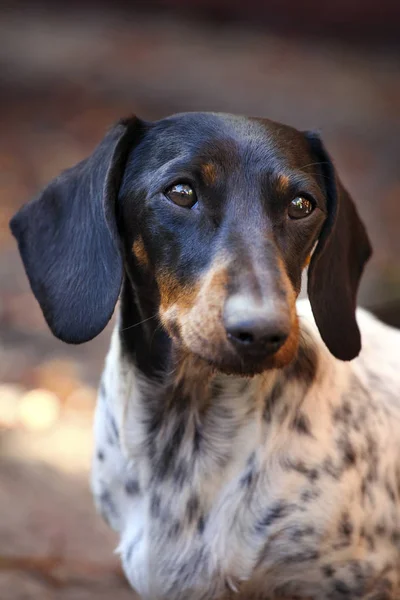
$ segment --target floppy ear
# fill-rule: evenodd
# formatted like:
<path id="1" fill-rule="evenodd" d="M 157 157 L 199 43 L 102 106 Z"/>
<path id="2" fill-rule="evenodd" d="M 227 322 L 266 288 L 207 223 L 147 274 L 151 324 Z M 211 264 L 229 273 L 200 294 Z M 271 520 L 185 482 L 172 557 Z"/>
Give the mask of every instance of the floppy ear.
<path id="1" fill-rule="evenodd" d="M 68 343 L 80 343 L 90 340 L 102 331 L 112 316 L 118 297 L 123 275 L 123 266 L 116 219 L 116 200 L 127 156 L 138 129 L 138 120 L 133 118 L 118 123 L 106 136 L 90 157 L 65 171 L 48 185 L 38 197 L 23 207 L 12 219 L 10 225 L 13 234 L 16 238 L 28 278 L 48 324 L 55 336 Z"/>
<path id="2" fill-rule="evenodd" d="M 312 256 L 308 272 L 308 293 L 314 317 L 322 338 L 330 351 L 337 359 L 350 360 L 357 356 L 361 348 L 361 339 L 355 315 L 356 307 L 356 299 L 359 283 L 365 264 L 371 256 L 371 246 L 364 226 L 359 217 L 355 206 L 350 196 L 338 178 L 333 164 L 318 135 L 307 131 L 306 136 L 316 159 L 320 165 L 327 196 L 327 217 L 320 234 L 317 246 Z"/>

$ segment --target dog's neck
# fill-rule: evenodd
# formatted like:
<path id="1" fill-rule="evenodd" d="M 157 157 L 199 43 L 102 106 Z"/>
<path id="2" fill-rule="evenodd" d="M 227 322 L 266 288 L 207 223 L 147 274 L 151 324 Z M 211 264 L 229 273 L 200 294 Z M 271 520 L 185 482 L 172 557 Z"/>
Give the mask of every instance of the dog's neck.
<path id="1" fill-rule="evenodd" d="M 121 347 L 124 355 L 130 358 L 142 374 L 147 378 L 159 380 L 162 375 L 168 371 L 170 367 L 172 348 L 171 340 L 161 325 L 158 318 L 158 304 L 153 290 L 143 281 L 140 285 L 136 284 L 134 289 L 128 275 L 124 281 L 120 299 L 119 328 Z"/>

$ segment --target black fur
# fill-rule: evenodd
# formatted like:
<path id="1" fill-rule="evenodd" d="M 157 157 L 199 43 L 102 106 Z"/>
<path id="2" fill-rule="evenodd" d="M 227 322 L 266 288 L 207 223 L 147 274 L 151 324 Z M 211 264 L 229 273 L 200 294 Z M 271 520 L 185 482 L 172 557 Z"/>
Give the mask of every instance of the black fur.
<path id="1" fill-rule="evenodd" d="M 307 135 L 316 160 L 320 162 L 320 167 L 323 174 L 326 188 L 328 207 L 327 217 L 320 235 L 318 245 L 310 263 L 308 282 L 308 293 L 316 323 L 323 339 L 333 355 L 342 360 L 350 360 L 359 354 L 361 347 L 360 333 L 355 319 L 356 299 L 357 291 L 364 266 L 370 257 L 372 252 L 368 237 L 354 204 L 336 173 L 331 160 L 320 139 L 316 134 L 308 133 Z"/>
<path id="2" fill-rule="evenodd" d="M 11 229 L 18 241 L 20 251 L 32 289 L 41 307 L 46 320 L 54 335 L 69 343 L 80 343 L 90 340 L 102 331 L 111 317 L 118 298 L 123 277 L 123 269 L 120 240 L 117 229 L 116 202 L 127 155 L 135 141 L 137 123 L 135 118 L 120 123 L 111 130 L 89 158 L 62 173 L 33 201 L 21 209 L 11 222 Z"/>

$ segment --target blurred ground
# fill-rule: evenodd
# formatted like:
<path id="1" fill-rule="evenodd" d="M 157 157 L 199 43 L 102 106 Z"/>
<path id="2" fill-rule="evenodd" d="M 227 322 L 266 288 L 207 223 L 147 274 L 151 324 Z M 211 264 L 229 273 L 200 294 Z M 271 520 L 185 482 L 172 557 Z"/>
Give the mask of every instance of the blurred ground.
<path id="1" fill-rule="evenodd" d="M 95 390 L 107 346 L 110 328 L 94 341 L 81 347 L 69 347 L 51 337 L 31 293 L 7 225 L 12 213 L 60 170 L 84 158 L 114 120 L 132 112 L 149 119 L 184 110 L 219 110 L 266 116 L 304 128 L 320 128 L 346 185 L 350 188 L 371 234 L 376 253 L 362 286 L 361 301 L 399 324 L 400 274 L 400 169 L 400 56 L 380 48 L 366 50 L 332 41 L 295 40 L 231 25 L 209 26 L 163 17 L 116 13 L 32 12 L 0 14 L 0 372 L 0 596 L 1 600 L 38 599 L 88 600 L 106 598 L 121 600 L 133 596 L 116 570 L 117 562 L 112 554 L 116 538 L 94 513 L 88 487 L 88 473 L 91 451 L 91 424 Z"/>

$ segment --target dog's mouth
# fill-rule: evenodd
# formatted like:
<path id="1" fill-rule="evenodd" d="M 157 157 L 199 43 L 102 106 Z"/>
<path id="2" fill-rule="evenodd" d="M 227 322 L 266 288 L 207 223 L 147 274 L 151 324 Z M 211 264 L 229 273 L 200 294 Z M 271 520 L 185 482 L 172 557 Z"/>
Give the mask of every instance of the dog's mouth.
<path id="1" fill-rule="evenodd" d="M 272 282 L 264 293 L 240 289 L 229 276 L 229 269 L 223 267 L 209 271 L 204 277 L 202 284 L 187 294 L 180 293 L 175 297 L 168 293 L 169 288 L 163 282 L 159 313 L 161 322 L 176 347 L 203 360 L 215 370 L 228 374 L 249 376 L 273 369 L 281 368 L 289 364 L 296 354 L 298 346 L 298 321 L 295 305 L 296 295 L 282 266 L 281 283 Z"/>
<path id="2" fill-rule="evenodd" d="M 251 377 L 263 373 L 263 372 L 277 368 L 274 357 L 269 356 L 268 358 L 262 359 L 243 360 L 240 356 L 235 359 L 224 359 L 216 361 L 201 357 L 213 370 L 220 372 L 226 375 L 231 375 L 245 377 Z"/>
<path id="3" fill-rule="evenodd" d="M 283 368 L 289 364 L 296 355 L 298 348 L 298 321 L 296 315 L 289 335 L 282 344 L 279 340 L 267 347 L 261 342 L 257 345 L 244 343 L 239 346 L 228 337 L 204 335 L 203 331 L 197 332 L 192 329 L 188 331 L 175 323 L 163 324 L 170 336 L 176 351 L 192 356 L 197 361 L 201 361 L 214 371 L 229 375 L 233 375 L 247 377 L 256 375 L 270 370 Z"/>

